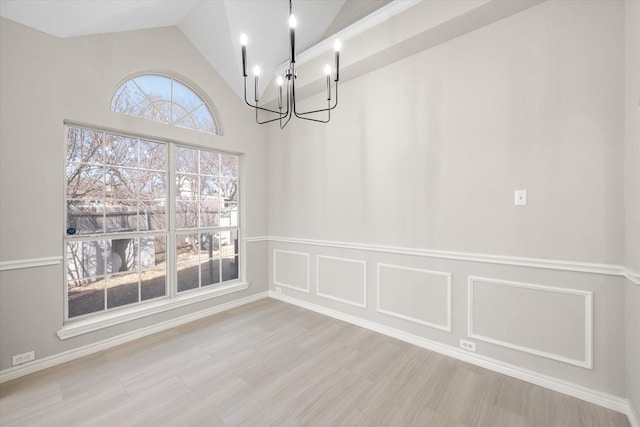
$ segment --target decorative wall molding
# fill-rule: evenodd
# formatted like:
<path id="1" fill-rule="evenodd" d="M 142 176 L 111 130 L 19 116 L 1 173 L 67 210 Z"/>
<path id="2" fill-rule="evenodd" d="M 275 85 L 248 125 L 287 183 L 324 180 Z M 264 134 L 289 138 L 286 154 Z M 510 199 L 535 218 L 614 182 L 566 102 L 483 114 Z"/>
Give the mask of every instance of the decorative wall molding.
<path id="1" fill-rule="evenodd" d="M 269 242 L 270 240 L 269 236 L 255 236 L 251 237 L 246 237 L 245 239 L 246 243 L 266 242 Z"/>
<path id="2" fill-rule="evenodd" d="M 629 400 L 627 399 L 628 408 L 627 415 L 628 416 L 631 427 L 640 427 L 640 418 Z"/>
<path id="3" fill-rule="evenodd" d="M 215 314 L 269 297 L 267 292 L 261 292 L 256 294 L 176 318 L 100 341 L 95 343 L 76 348 L 54 355 L 50 356 L 0 371 L 0 383 L 12 380 L 38 371 L 64 363 L 144 337 L 182 325 Z"/>
<path id="4" fill-rule="evenodd" d="M 273 281 L 274 285 L 280 286 L 308 293 L 310 292 L 310 278 L 309 257 L 308 253 L 299 252 L 283 250 L 273 250 Z M 290 254 L 300 256 L 304 256 L 306 260 L 306 283 L 305 287 L 300 287 L 295 285 L 291 283 L 287 283 L 277 280 L 277 253 Z"/>
<path id="5" fill-rule="evenodd" d="M 258 236 L 260 237 L 247 238 L 247 242 L 269 241 L 269 242 L 316 246 L 376 252 L 434 258 L 507 265 L 512 266 L 528 267 L 577 272 L 583 272 L 597 274 L 626 277 L 635 282 L 640 282 L 640 275 L 620 265 L 548 259 L 520 257 L 462 252 L 399 247 L 369 244 L 297 238 L 273 236 Z"/>
<path id="6" fill-rule="evenodd" d="M 451 273 L 428 270 L 381 263 L 377 263 L 377 311 L 381 313 L 385 314 L 405 320 L 424 325 L 449 332 L 452 330 L 452 275 Z M 420 319 L 404 314 L 381 308 L 381 273 L 382 269 L 390 269 L 402 271 L 406 271 L 446 278 L 447 296 L 446 306 L 447 318 L 446 324 L 440 324 Z"/>
<path id="7" fill-rule="evenodd" d="M 640 285 L 640 273 L 632 271 L 631 269 L 627 267 L 623 267 L 623 275 L 629 280 L 638 285 Z"/>
<path id="8" fill-rule="evenodd" d="M 319 296 L 352 305 L 357 307 L 366 308 L 367 296 L 367 279 L 366 269 L 367 264 L 366 261 L 354 259 L 320 255 L 316 255 L 316 294 Z M 320 260 L 322 259 L 331 260 L 346 263 L 352 263 L 362 265 L 362 274 L 363 298 L 362 302 L 345 299 L 337 296 L 322 292 L 320 288 L 321 281 L 320 280 Z"/>
<path id="9" fill-rule="evenodd" d="M 9 261 L 0 261 L 0 271 L 4 271 L 20 269 L 33 268 L 49 266 L 61 264 L 62 260 L 62 256 L 56 256 L 52 257 L 43 257 L 39 258 L 25 259 Z"/>
<path id="10" fill-rule="evenodd" d="M 626 398 L 595 390 L 550 376 L 516 366 L 508 364 L 498 360 L 465 351 L 384 325 L 295 298 L 270 291 L 269 297 L 288 303 L 356 325 L 406 342 L 432 351 L 521 380 L 616 411 L 626 414 L 630 420 L 633 415 L 633 409 Z"/>
<path id="11" fill-rule="evenodd" d="M 488 278 L 469 276 L 468 283 L 468 311 L 467 315 L 468 323 L 468 336 L 477 340 L 499 345 L 508 348 L 578 366 L 590 369 L 593 369 L 593 293 L 588 291 L 532 284 Z M 575 359 L 565 356 L 486 336 L 476 333 L 474 329 L 474 286 L 476 282 L 480 282 L 502 286 L 528 289 L 542 292 L 546 292 L 577 296 L 584 298 L 584 360 Z"/>

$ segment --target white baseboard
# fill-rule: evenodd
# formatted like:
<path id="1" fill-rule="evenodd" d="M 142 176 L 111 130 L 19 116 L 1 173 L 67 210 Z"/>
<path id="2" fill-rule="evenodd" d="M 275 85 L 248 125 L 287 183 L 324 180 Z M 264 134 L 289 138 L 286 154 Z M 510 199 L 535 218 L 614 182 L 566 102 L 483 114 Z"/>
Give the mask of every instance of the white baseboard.
<path id="1" fill-rule="evenodd" d="M 269 291 L 269 297 L 291 304 L 359 326 L 409 343 L 472 364 L 565 394 L 627 415 L 633 427 L 640 427 L 637 422 L 638 418 L 627 399 L 607 393 L 593 390 L 577 384 L 544 375 L 491 358 L 462 351 L 457 348 L 430 340 L 384 325 L 344 313 L 292 297 Z"/>
<path id="2" fill-rule="evenodd" d="M 629 401 L 627 401 L 628 407 L 627 415 L 630 423 L 632 427 L 640 427 L 640 418 L 634 408 Z"/>
<path id="3" fill-rule="evenodd" d="M 150 326 L 126 333 L 91 344 L 73 349 L 67 351 L 30 362 L 23 365 L 13 367 L 0 371 L 0 383 L 12 380 L 38 371 L 64 363 L 122 344 L 153 334 L 179 326 L 187 323 L 268 297 L 268 292 L 265 291 L 243 298 L 209 308 Z"/>

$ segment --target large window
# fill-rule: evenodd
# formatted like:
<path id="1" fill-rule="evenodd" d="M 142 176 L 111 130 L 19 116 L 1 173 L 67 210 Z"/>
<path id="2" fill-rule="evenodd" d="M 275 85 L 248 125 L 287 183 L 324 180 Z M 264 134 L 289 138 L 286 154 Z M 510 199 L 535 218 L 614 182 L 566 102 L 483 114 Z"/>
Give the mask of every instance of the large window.
<path id="1" fill-rule="evenodd" d="M 75 318 L 161 298 L 172 298 L 188 292 L 203 292 L 239 278 L 238 157 L 234 155 L 97 130 L 68 127 L 66 142 L 66 282 L 67 319 Z"/>

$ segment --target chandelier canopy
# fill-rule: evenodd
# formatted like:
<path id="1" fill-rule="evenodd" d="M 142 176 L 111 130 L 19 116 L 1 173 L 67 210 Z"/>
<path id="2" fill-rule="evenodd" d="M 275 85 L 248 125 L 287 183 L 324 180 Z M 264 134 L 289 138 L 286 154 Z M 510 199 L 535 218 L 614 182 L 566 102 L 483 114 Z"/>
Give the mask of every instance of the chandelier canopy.
<path id="1" fill-rule="evenodd" d="M 335 71 L 328 63 L 324 67 L 324 72 L 326 76 L 326 93 L 327 107 L 308 111 L 299 111 L 296 106 L 295 81 L 297 77 L 295 62 L 295 32 L 297 21 L 292 12 L 292 0 L 289 0 L 289 48 L 290 54 L 289 65 L 284 74 L 277 76 L 276 81 L 278 88 L 278 98 L 277 109 L 264 107 L 259 105 L 259 78 L 261 70 L 257 65 L 253 67 L 254 81 L 254 104 L 247 99 L 247 50 L 248 38 L 246 34 L 242 34 L 240 38 L 242 53 L 242 68 L 244 83 L 244 100 L 248 106 L 254 108 L 257 124 L 263 124 L 278 121 L 281 129 L 285 127 L 293 116 L 300 119 L 323 123 L 329 122 L 332 110 L 337 106 L 338 98 L 339 64 L 341 44 L 337 38 L 334 44 L 335 54 Z M 331 82 L 332 72 L 335 72 L 333 82 L 333 86 Z M 282 89 L 286 83 L 286 90 Z"/>

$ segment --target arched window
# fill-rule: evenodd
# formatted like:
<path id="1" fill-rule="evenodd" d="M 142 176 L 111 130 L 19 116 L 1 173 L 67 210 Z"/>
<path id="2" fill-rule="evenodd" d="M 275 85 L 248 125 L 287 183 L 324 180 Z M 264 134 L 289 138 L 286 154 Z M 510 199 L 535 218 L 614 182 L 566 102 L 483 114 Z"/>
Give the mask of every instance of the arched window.
<path id="1" fill-rule="evenodd" d="M 140 75 L 129 80 L 119 87 L 111 100 L 111 111 L 126 114 L 176 126 L 213 134 L 218 134 L 217 124 L 211 111 L 203 99 L 188 86 L 172 78 L 160 75 Z"/>

